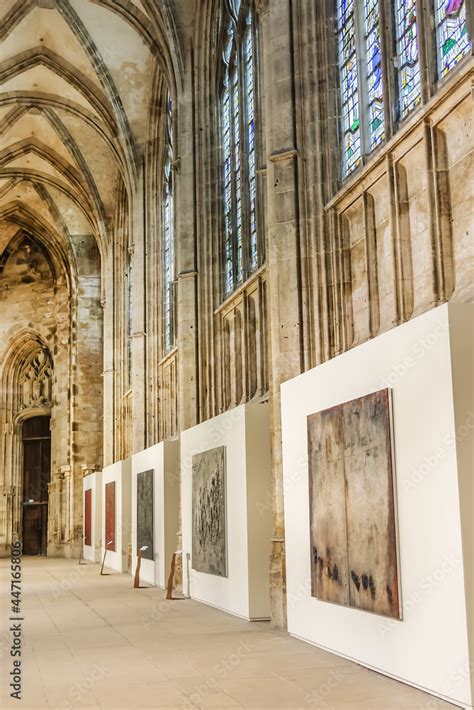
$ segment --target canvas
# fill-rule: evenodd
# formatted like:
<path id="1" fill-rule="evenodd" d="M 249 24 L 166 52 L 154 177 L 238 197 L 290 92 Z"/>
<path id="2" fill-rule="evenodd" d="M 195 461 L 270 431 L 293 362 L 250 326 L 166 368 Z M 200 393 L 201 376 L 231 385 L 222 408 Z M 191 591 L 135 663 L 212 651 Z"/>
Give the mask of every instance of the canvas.
<path id="1" fill-rule="evenodd" d="M 391 399 L 389 390 L 385 389 L 308 416 L 308 449 L 310 496 L 310 518 L 312 595 L 321 600 L 353 607 L 396 618 L 400 616 L 397 544 L 391 426 Z"/>
<path id="2" fill-rule="evenodd" d="M 115 480 L 106 484 L 105 489 L 105 538 L 104 544 L 107 550 L 116 551 L 116 487 Z"/>
<path id="3" fill-rule="evenodd" d="M 192 456 L 192 514 L 193 518 L 192 535 L 192 568 L 200 572 L 227 577 L 226 523 L 225 464 L 225 447 L 219 447 Z"/>
<path id="4" fill-rule="evenodd" d="M 154 560 L 153 536 L 154 524 L 154 517 L 153 512 L 154 500 L 153 498 L 154 490 L 153 480 L 154 476 L 154 470 L 148 470 L 138 474 L 137 479 L 137 554 L 141 547 L 146 546 L 147 549 L 142 551 L 142 559 Z"/>
<path id="5" fill-rule="evenodd" d="M 92 490 L 88 489 L 84 491 L 84 544 L 88 546 L 92 545 L 92 539 L 91 535 L 92 531 Z"/>

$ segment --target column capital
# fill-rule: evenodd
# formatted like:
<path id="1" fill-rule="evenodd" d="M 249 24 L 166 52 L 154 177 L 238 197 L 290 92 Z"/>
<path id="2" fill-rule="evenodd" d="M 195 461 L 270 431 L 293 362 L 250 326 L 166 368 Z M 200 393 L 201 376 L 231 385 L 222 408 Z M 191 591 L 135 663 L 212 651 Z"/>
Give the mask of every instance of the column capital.
<path id="1" fill-rule="evenodd" d="M 256 0 L 255 5 L 257 14 L 258 14 L 263 17 L 263 16 L 267 14 L 269 10 L 269 0 Z"/>

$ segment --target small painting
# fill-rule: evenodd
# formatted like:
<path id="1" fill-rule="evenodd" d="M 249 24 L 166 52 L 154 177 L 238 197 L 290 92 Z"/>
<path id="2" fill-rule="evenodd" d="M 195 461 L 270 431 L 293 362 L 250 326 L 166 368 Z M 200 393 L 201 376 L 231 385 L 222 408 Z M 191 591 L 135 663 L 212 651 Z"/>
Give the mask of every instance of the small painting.
<path id="1" fill-rule="evenodd" d="M 137 474 L 137 553 L 143 547 L 147 548 L 141 552 L 142 559 L 154 560 L 153 537 L 153 528 L 154 524 L 153 515 L 153 486 L 154 470 L 148 470 Z"/>
<path id="2" fill-rule="evenodd" d="M 192 514 L 193 518 L 192 537 L 192 568 L 198 571 L 223 577 L 227 577 L 226 530 L 225 447 L 219 447 L 194 455 L 192 461 Z"/>
<path id="3" fill-rule="evenodd" d="M 105 489 L 105 501 L 106 505 L 105 526 L 105 539 L 104 544 L 107 550 L 112 551 L 116 551 L 116 485 L 115 480 L 106 484 Z"/>

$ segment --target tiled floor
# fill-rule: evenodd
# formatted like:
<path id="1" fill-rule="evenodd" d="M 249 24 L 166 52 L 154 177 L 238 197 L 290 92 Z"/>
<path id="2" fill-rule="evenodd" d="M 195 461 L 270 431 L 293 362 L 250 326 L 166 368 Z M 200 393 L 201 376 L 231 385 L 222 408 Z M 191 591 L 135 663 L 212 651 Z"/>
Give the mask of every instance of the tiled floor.
<path id="1" fill-rule="evenodd" d="M 9 580 L 9 560 L 0 561 L 2 623 L 0 640 L 1 668 L 1 707 L 32 708 L 153 708 L 181 710 L 234 708 L 310 710 L 433 710 L 453 707 L 416 690 L 289 637 L 286 633 L 274 630 L 266 623 L 251 624 L 189 600 L 166 602 L 161 591 L 153 588 L 134 590 L 130 576 L 112 574 L 100 578 L 97 565 L 82 565 L 64 560 L 25 558 L 23 564 L 23 698 L 21 703 L 9 698 L 10 638 L 5 621 L 10 615 Z"/>

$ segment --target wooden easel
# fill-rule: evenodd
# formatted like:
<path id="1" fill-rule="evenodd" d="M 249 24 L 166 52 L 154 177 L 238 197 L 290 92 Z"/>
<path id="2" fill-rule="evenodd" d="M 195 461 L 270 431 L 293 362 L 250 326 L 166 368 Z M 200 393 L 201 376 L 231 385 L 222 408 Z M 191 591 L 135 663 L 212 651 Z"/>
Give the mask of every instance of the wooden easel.
<path id="1" fill-rule="evenodd" d="M 140 570 L 141 566 L 142 552 L 149 548 L 147 547 L 149 546 L 142 546 L 137 552 L 137 563 L 134 578 L 134 588 L 140 588 Z"/>
<path id="2" fill-rule="evenodd" d="M 83 542 L 80 548 L 80 552 L 78 564 L 81 565 L 86 563 L 83 560 L 83 550 L 85 542 L 85 534 L 83 537 Z"/>
<path id="3" fill-rule="evenodd" d="M 172 557 L 170 573 L 168 578 L 166 600 L 178 600 L 188 598 L 184 596 L 178 597 L 174 597 L 173 594 L 174 582 L 176 570 L 176 563 L 179 556 L 183 554 L 182 550 L 178 550 L 174 552 Z"/>
<path id="4" fill-rule="evenodd" d="M 112 543 L 112 540 L 108 541 L 105 546 L 103 558 L 100 573 L 100 575 L 107 576 L 108 573 L 104 573 L 104 568 L 107 550 L 108 550 L 108 546 Z"/>

